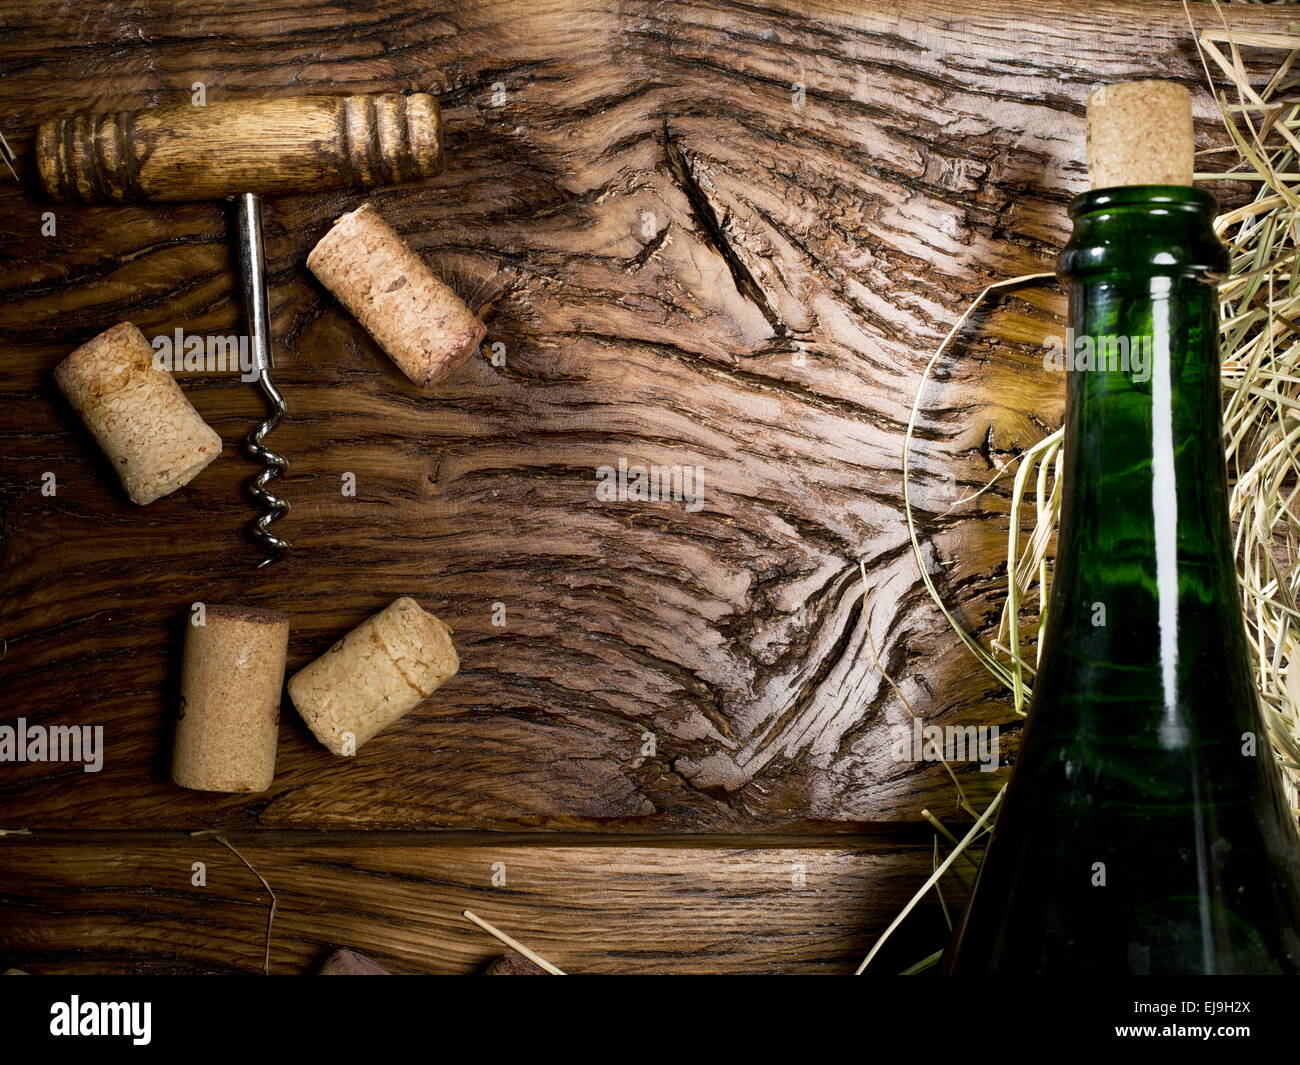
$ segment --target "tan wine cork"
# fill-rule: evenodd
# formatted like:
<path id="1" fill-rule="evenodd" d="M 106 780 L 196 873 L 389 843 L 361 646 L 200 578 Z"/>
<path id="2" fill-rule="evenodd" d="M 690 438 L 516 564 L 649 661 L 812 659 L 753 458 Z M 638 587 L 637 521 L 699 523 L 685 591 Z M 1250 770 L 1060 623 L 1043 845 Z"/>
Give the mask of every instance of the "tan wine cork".
<path id="1" fill-rule="evenodd" d="M 207 604 L 204 608 L 204 624 L 187 626 L 182 673 L 180 707 L 173 752 L 172 775 L 175 784 L 197 790 L 227 792 L 260 792 L 269 789 L 274 775 L 280 699 L 286 664 L 289 624 L 286 614 L 252 607 Z"/>
<path id="2" fill-rule="evenodd" d="M 187 484 L 221 453 L 221 438 L 201 418 L 168 371 L 154 368 L 152 348 L 137 327 L 127 321 L 109 329 L 74 350 L 55 368 L 55 380 L 116 470 L 130 499 L 137 504 L 147 504 Z"/>
<path id="3" fill-rule="evenodd" d="M 287 687 L 292 702 L 317 738 L 334 754 L 352 754 L 382 730 L 401 718 L 457 672 L 460 664 L 451 638 L 451 629 L 408 597 L 400 598 L 350 632 L 324 654 L 295 674 Z"/>
<path id="4" fill-rule="evenodd" d="M 1170 82 L 1149 80 L 1101 86 L 1089 96 L 1087 106 L 1087 158 L 1092 188 L 1155 184 L 1192 185 L 1195 149 L 1190 95 L 1183 86 Z"/>
<path id="5" fill-rule="evenodd" d="M 340 217 L 307 257 L 307 265 L 330 292 L 348 309 L 410 380 L 424 389 L 442 380 L 476 351 L 487 332 L 482 322 L 379 215 L 372 205 L 368 204 Z"/>

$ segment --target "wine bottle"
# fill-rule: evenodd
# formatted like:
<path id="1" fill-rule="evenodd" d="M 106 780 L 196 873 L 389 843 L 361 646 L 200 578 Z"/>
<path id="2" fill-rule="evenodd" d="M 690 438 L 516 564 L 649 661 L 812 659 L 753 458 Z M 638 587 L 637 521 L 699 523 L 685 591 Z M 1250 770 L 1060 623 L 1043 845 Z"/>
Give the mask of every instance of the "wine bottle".
<path id="1" fill-rule="evenodd" d="M 1062 513 L 1045 636 L 1019 755 L 966 913 L 941 968 L 951 974 L 1219 974 L 1300 972 L 1300 846 L 1260 711 L 1235 575 L 1223 447 L 1216 280 L 1227 268 L 1227 254 L 1213 233 L 1214 198 L 1191 186 L 1191 111 L 1186 90 L 1161 81 L 1102 88 L 1089 101 L 1089 164 L 1094 187 L 1070 204 L 1073 232 L 1058 271 L 1068 290 L 1070 327 L 1061 345 L 1068 369 Z"/>

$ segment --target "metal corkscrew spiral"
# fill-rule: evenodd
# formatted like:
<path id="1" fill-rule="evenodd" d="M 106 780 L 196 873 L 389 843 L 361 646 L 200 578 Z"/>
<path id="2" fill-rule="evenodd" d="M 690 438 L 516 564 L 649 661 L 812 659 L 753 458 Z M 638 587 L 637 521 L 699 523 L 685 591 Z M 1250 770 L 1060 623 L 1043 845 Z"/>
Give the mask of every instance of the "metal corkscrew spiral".
<path id="1" fill-rule="evenodd" d="M 259 568 L 277 559 L 292 546 L 290 542 L 269 530 L 270 523 L 282 517 L 290 508 L 289 503 L 268 488 L 269 483 L 288 468 L 286 458 L 264 445 L 265 438 L 280 422 L 286 411 L 286 403 L 269 375 L 273 364 L 269 339 L 269 312 L 261 218 L 260 196 L 249 193 L 237 197 L 237 236 L 241 267 L 244 302 L 258 385 L 270 409 L 270 414 L 246 438 L 246 450 L 265 466 L 249 483 L 249 493 L 262 509 L 262 513 L 249 525 L 249 536 L 267 550 L 267 556 L 258 564 Z"/>

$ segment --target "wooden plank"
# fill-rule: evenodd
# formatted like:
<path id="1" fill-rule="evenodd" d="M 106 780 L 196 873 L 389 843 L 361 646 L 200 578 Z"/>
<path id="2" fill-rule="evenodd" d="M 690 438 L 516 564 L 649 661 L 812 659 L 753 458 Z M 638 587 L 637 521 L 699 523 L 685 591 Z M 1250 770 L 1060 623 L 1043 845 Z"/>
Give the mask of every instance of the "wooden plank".
<path id="1" fill-rule="evenodd" d="M 252 388 L 227 375 L 185 375 L 186 390 L 229 452 L 185 491 L 140 510 L 129 506 L 49 378 L 53 367 L 75 344 L 128 317 L 150 335 L 239 333 L 222 204 L 57 209 L 57 234 L 39 235 L 46 205 L 26 185 L 0 184 L 0 341 L 0 531 L 3 535 L 0 720 L 104 725 L 109 749 L 102 773 L 49 765 L 0 766 L 0 825 L 49 826 L 466 827 L 732 832 L 914 819 L 923 806 L 953 811 L 955 790 L 940 766 L 891 759 L 892 730 L 911 721 L 869 648 L 928 722 L 1006 723 L 1009 708 L 930 606 L 910 556 L 901 503 L 900 442 L 921 366 L 970 297 L 988 281 L 1049 266 L 1065 235 L 1064 203 L 1082 187 L 1083 98 L 1096 81 L 1160 75 L 1197 87 L 1203 144 L 1221 142 L 1179 3 L 846 3 L 464 4 L 387 0 L 319 15 L 312 4 L 150 0 L 106 10 L 0 2 L 0 122 L 25 156 L 35 122 L 79 106 L 126 107 L 184 99 L 201 80 L 211 100 L 253 93 L 430 89 L 445 101 L 450 168 L 434 183 L 377 192 L 377 206 L 484 315 L 506 365 L 476 357 L 432 396 L 419 396 L 302 268 L 309 247 L 359 194 L 281 196 L 266 207 L 279 380 L 293 413 L 272 439 L 290 458 L 290 559 L 261 571 L 239 531 L 249 516 L 238 440 L 262 415 Z M 347 763 L 332 760 L 287 710 L 275 792 L 248 800 L 182 793 L 165 782 L 181 618 L 192 600 L 273 605 L 293 616 L 292 669 L 397 595 L 410 593 L 455 627 L 464 671 L 416 714 Z M 993 319 L 927 390 L 915 466 L 931 564 L 973 628 L 985 628 L 1001 554 L 1006 499 L 997 492 L 954 512 L 1002 460 L 1060 418 L 1059 384 L 1034 368 L 1057 304 L 1024 299 Z M 630 464 L 703 467 L 703 505 L 596 499 L 597 467 Z M 1264 6 L 1231 11 L 1242 29 L 1281 29 L 1292 15 Z M 977 801 L 998 781 L 966 765 L 963 778 Z M 340 494 L 343 474 L 357 475 L 356 498 Z M 40 493 L 44 473 L 57 475 L 57 496 Z"/>
<path id="2" fill-rule="evenodd" d="M 232 837 L 232 843 L 269 884 L 277 899 L 269 970 L 277 975 L 310 972 L 335 945 L 359 949 L 397 973 L 474 973 L 500 951 L 494 941 L 459 916 L 470 908 L 565 970 L 574 973 L 844 973 L 852 971 L 875 938 L 931 871 L 929 847 L 856 841 L 834 845 L 580 845 L 541 846 L 513 841 L 434 843 L 382 834 L 350 837 L 260 831 Z M 0 839 L 0 964 L 38 973 L 257 973 L 263 965 L 269 896 L 235 855 L 212 839 L 98 837 L 73 840 Z M 942 946 L 946 933 L 933 903 L 912 920 L 881 960 L 880 972 L 897 972 Z M 206 887 L 193 886 L 195 862 L 204 863 Z"/>

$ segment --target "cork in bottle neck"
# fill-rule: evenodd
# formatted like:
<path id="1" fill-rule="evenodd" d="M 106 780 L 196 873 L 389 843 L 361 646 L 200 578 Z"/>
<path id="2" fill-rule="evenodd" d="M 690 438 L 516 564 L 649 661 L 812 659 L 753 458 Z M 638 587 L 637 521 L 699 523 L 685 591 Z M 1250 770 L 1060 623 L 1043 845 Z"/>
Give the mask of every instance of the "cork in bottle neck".
<path id="1" fill-rule="evenodd" d="M 1190 95 L 1184 87 L 1173 82 L 1147 80 L 1101 86 L 1088 96 L 1087 108 L 1087 157 L 1092 189 L 1139 185 L 1192 185 L 1194 167 L 1194 141 Z"/>

